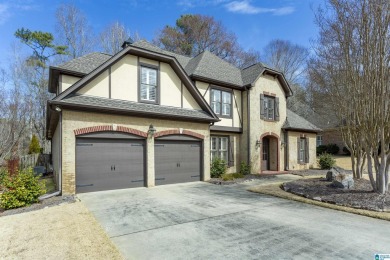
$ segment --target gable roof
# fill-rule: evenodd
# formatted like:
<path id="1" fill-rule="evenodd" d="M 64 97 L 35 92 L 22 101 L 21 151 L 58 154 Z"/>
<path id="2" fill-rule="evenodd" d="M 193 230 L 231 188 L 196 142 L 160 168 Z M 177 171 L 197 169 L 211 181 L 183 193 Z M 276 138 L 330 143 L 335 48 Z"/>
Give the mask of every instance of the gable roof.
<path id="1" fill-rule="evenodd" d="M 311 132 L 321 132 L 322 130 L 302 117 L 288 109 L 287 110 L 287 116 L 286 120 L 283 125 L 282 128 L 288 130 L 295 130 Z"/>
<path id="2" fill-rule="evenodd" d="M 203 81 L 214 84 L 240 89 L 244 89 L 244 87 L 253 87 L 258 78 L 264 74 L 270 74 L 279 80 L 285 92 L 287 97 L 292 95 L 292 91 L 287 81 L 282 73 L 262 63 L 257 63 L 246 68 L 240 69 L 231 64 L 208 51 L 205 51 L 193 58 L 164 50 L 144 40 L 141 40 L 128 45 L 128 47 L 133 47 L 158 54 L 162 54 L 176 59 L 188 76 L 194 79 Z M 82 74 L 82 76 L 91 72 L 98 67 L 104 64 L 111 56 L 107 54 L 99 53 L 92 53 L 68 62 L 60 66 L 52 68 L 59 70 L 64 70 L 70 73 L 72 72 Z M 55 82 L 50 82 L 49 91 L 55 94 Z"/>
<path id="3" fill-rule="evenodd" d="M 61 93 L 49 102 L 49 104 L 55 104 L 60 101 L 64 99 L 68 98 L 74 95 L 77 91 L 90 82 L 106 69 L 124 56 L 130 54 L 160 61 L 170 64 L 172 68 L 176 73 L 183 83 L 202 109 L 210 115 L 209 122 L 214 122 L 219 121 L 219 119 L 212 110 L 208 103 L 204 99 L 192 81 L 187 75 L 182 67 L 178 62 L 176 58 L 171 56 L 163 55 L 152 52 L 130 45 L 125 48 L 107 60 L 102 64 L 74 84 L 70 87 Z"/>

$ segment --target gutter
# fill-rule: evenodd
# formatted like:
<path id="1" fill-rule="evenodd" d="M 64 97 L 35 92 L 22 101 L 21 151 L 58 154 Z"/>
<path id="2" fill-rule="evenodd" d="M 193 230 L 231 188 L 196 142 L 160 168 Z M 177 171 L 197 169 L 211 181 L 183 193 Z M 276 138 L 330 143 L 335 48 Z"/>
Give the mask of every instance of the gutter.
<path id="1" fill-rule="evenodd" d="M 289 144 L 288 135 L 288 131 L 285 130 L 284 133 L 284 138 L 285 146 L 284 145 L 285 152 L 284 150 L 285 154 L 285 171 L 288 171 L 289 169 Z"/>
<path id="2" fill-rule="evenodd" d="M 248 87 L 246 88 L 247 92 L 247 124 L 248 128 L 247 133 L 247 140 L 248 152 L 247 165 L 251 164 L 250 163 L 251 154 L 250 139 L 250 87 Z"/>
<path id="3" fill-rule="evenodd" d="M 58 112 L 58 111 L 54 110 L 59 113 L 59 141 L 59 156 L 58 161 L 59 159 L 58 176 L 58 190 L 50 194 L 45 194 L 39 197 L 39 201 L 42 201 L 49 198 L 63 194 L 62 193 L 62 110 Z"/>

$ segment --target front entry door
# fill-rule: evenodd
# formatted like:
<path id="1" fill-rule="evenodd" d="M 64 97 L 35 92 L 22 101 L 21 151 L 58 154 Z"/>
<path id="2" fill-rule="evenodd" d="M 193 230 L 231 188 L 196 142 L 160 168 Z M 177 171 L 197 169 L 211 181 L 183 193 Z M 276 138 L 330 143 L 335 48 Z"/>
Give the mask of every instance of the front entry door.
<path id="1" fill-rule="evenodd" d="M 269 157 L 270 151 L 269 138 L 265 137 L 264 137 L 262 141 L 262 148 L 263 146 L 262 153 L 262 170 L 268 170 L 270 169 L 269 164 Z"/>

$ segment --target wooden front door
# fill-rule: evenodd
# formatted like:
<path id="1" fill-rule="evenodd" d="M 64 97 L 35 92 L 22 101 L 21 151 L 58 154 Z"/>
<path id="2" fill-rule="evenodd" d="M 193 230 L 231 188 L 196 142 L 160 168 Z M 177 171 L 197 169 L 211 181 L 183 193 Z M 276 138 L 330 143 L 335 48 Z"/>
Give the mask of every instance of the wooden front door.
<path id="1" fill-rule="evenodd" d="M 264 137 L 262 141 L 262 170 L 270 170 L 269 164 L 270 150 L 270 145 L 269 138 L 265 137 Z"/>

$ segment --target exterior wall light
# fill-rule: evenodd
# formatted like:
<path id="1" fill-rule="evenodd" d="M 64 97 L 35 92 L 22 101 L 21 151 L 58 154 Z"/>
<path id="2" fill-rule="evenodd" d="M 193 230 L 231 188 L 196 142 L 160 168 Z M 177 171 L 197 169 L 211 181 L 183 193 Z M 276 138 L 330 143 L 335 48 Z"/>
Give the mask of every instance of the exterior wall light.
<path id="1" fill-rule="evenodd" d="M 153 136 L 155 134 L 156 130 L 152 124 L 151 123 L 148 130 L 148 134 L 151 136 Z"/>
<path id="2" fill-rule="evenodd" d="M 261 145 L 262 144 L 260 140 L 257 140 L 256 143 L 256 148 L 259 148 Z"/>
<path id="3" fill-rule="evenodd" d="M 57 112 L 61 112 L 61 107 L 60 106 L 56 106 L 55 109 Z"/>

